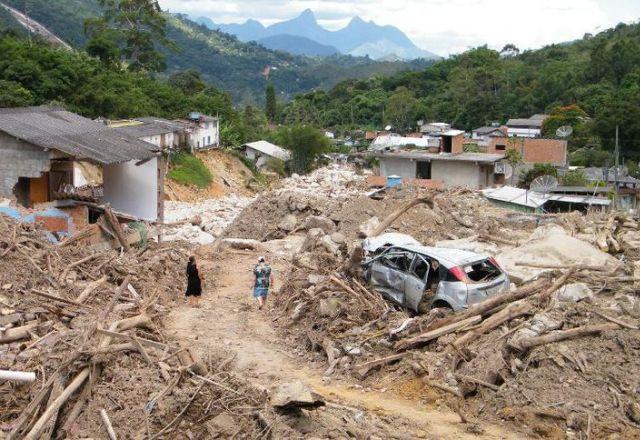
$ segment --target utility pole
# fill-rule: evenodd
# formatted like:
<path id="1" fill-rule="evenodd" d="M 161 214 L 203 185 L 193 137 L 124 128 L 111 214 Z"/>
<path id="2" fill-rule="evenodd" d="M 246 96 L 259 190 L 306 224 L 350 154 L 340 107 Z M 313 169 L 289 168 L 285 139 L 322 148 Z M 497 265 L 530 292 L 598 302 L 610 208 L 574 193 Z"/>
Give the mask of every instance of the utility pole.
<path id="1" fill-rule="evenodd" d="M 620 126 L 616 125 L 615 149 L 615 157 L 614 180 L 614 186 L 615 184 L 614 193 L 614 208 L 616 207 L 618 192 L 619 165 L 619 157 L 620 153 L 619 142 L 619 127 Z"/>

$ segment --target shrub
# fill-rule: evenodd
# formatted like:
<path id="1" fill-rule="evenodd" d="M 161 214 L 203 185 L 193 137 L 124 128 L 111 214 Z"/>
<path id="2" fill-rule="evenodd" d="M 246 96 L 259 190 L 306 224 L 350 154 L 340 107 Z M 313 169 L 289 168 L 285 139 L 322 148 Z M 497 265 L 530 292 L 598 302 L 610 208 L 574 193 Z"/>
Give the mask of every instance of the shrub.
<path id="1" fill-rule="evenodd" d="M 556 177 L 558 176 L 557 170 L 553 165 L 547 164 L 535 164 L 534 167 L 522 174 L 519 181 L 518 186 L 522 188 L 529 188 L 532 181 L 538 177 L 545 175 L 550 175 Z"/>
<path id="2" fill-rule="evenodd" d="M 279 159 L 275 158 L 269 158 L 265 163 L 266 168 L 278 174 L 279 176 L 284 177 L 286 176 L 285 162 Z"/>
<path id="3" fill-rule="evenodd" d="M 213 182 L 213 177 L 210 171 L 200 159 L 193 155 L 182 152 L 175 155 L 170 158 L 170 169 L 168 177 L 178 183 L 186 185 L 195 186 L 199 188 L 206 188 Z"/>
<path id="4" fill-rule="evenodd" d="M 587 184 L 587 180 L 586 176 L 582 170 L 573 170 L 566 173 L 562 180 L 564 186 L 584 186 Z"/>

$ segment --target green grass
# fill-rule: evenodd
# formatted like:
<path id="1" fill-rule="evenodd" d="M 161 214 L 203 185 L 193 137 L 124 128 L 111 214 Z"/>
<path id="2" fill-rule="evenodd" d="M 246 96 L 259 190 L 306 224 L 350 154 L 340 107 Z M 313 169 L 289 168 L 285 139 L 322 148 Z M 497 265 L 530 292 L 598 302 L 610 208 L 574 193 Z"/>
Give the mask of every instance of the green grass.
<path id="1" fill-rule="evenodd" d="M 169 179 L 181 184 L 195 186 L 202 189 L 207 187 L 213 182 L 213 176 L 209 170 L 199 158 L 187 153 L 178 153 L 170 159 L 171 168 L 168 174 Z"/>

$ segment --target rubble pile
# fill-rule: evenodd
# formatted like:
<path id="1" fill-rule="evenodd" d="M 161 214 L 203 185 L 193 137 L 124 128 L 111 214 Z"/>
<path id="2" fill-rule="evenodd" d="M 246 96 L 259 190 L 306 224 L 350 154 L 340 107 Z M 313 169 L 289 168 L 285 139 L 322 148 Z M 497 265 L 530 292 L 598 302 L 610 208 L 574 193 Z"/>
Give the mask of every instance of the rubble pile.
<path id="1" fill-rule="evenodd" d="M 199 359 L 188 349 L 164 338 L 159 318 L 179 297 L 184 288 L 182 274 L 188 251 L 179 244 L 166 245 L 129 252 L 121 255 L 114 251 L 97 252 L 78 246 L 52 246 L 33 225 L 14 223 L 0 215 L 0 377 L 0 431 L 12 438 L 92 437 L 104 439 L 109 424 L 124 438 L 175 438 L 185 432 L 200 436 L 221 434 L 215 423 L 217 416 L 232 413 L 234 430 L 240 430 L 248 437 L 258 437 L 263 430 L 246 407 L 261 411 L 270 411 L 264 395 L 233 375 L 220 358 Z"/>
<path id="2" fill-rule="evenodd" d="M 305 243 L 292 260 L 293 266 L 274 304 L 279 313 L 275 322 L 288 339 L 315 353 L 316 359 L 327 363 L 326 375 L 347 374 L 363 380 L 369 386 L 397 388 L 418 378 L 427 390 L 434 390 L 467 420 L 513 421 L 525 434 L 572 438 L 637 438 L 640 433 L 640 381 L 634 371 L 640 366 L 640 303 L 636 294 L 640 281 L 640 263 L 637 258 L 638 222 L 616 215 L 517 215 L 492 206 L 472 192 L 459 191 L 434 193 L 403 189 L 389 191 L 383 201 L 354 196 L 342 201 L 315 205 L 330 208 L 303 219 L 296 217 L 299 228 L 293 232 L 306 231 Z M 357 238 L 372 232 L 395 212 L 402 212 L 384 230 L 411 234 L 423 243 L 489 253 L 514 274 L 512 292 L 485 300 L 458 314 L 442 308 L 414 318 L 395 306 L 378 302 L 380 296 L 366 285 L 352 262 L 358 251 Z M 431 199 L 433 205 L 421 204 L 405 212 L 397 208 L 420 196 Z M 313 229 L 303 227 L 310 218 L 318 218 Z M 290 214 L 281 210 L 279 218 Z"/>
<path id="3" fill-rule="evenodd" d="M 317 169 L 309 174 L 303 176 L 295 174 L 288 178 L 282 180 L 276 191 L 281 192 L 287 192 L 292 191 L 311 196 L 315 196 L 336 197 L 340 198 L 358 194 L 362 192 L 361 184 L 366 180 L 366 174 L 357 172 L 353 167 L 335 164 L 329 166 Z"/>
<path id="4" fill-rule="evenodd" d="M 165 240 L 170 241 L 177 241 L 181 240 L 200 245 L 213 243 L 229 224 L 254 200 L 250 197 L 231 195 L 216 199 L 211 199 L 194 203 L 165 201 L 165 223 L 169 226 L 165 227 Z"/>

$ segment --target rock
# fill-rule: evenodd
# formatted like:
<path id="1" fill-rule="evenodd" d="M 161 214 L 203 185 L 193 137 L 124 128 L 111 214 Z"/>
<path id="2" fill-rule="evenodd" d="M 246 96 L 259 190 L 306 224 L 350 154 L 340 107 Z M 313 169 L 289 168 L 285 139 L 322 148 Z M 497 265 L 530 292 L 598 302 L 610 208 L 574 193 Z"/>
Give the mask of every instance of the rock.
<path id="1" fill-rule="evenodd" d="M 318 244 L 322 246 L 330 253 L 334 255 L 339 255 L 340 253 L 340 245 L 336 244 L 331 238 L 329 235 L 324 235 L 320 240 Z"/>
<path id="2" fill-rule="evenodd" d="M 592 298 L 594 295 L 593 291 L 589 288 L 587 284 L 583 283 L 572 283 L 564 286 L 558 290 L 555 294 L 556 299 L 561 302 L 578 302 L 585 299 Z"/>
<path id="3" fill-rule="evenodd" d="M 308 307 L 307 308 L 307 303 L 299 303 L 295 308 L 291 316 L 291 320 L 292 322 L 296 322 L 300 320 L 304 315 L 305 314 Z"/>
<path id="4" fill-rule="evenodd" d="M 340 301 L 336 298 L 329 298 L 320 300 L 319 305 L 318 312 L 321 316 L 328 317 L 333 317 L 337 316 L 340 312 Z"/>
<path id="5" fill-rule="evenodd" d="M 300 248 L 299 253 L 303 253 L 313 249 L 318 245 L 321 239 L 325 234 L 322 229 L 315 228 L 309 230 L 305 239 L 305 240 Z"/>
<path id="6" fill-rule="evenodd" d="M 336 226 L 334 222 L 327 217 L 317 216 L 311 216 L 306 219 L 304 224 L 304 228 L 308 230 L 317 228 L 322 230 L 326 234 L 331 234 L 337 230 Z"/>
<path id="7" fill-rule="evenodd" d="M 330 235 L 331 240 L 335 243 L 342 246 L 342 245 L 346 245 L 347 241 L 345 235 L 337 232 Z"/>
<path id="8" fill-rule="evenodd" d="M 300 253 L 295 255 L 295 261 L 297 265 L 313 271 L 319 270 L 317 259 L 313 254 L 309 253 Z"/>
<path id="9" fill-rule="evenodd" d="M 219 435 L 228 436 L 233 435 L 237 431 L 238 427 L 236 422 L 233 417 L 226 413 L 221 413 L 206 423 L 206 427 L 210 435 Z"/>
<path id="10" fill-rule="evenodd" d="M 224 238 L 218 245 L 218 250 L 222 251 L 229 248 L 239 250 L 263 250 L 263 245 L 259 241 L 250 239 L 228 238 Z"/>
<path id="11" fill-rule="evenodd" d="M 270 400 L 273 407 L 282 410 L 296 409 L 300 408 L 307 409 L 314 409 L 325 405 L 323 398 L 300 381 L 282 384 L 272 391 L 271 399 Z"/>
<path id="12" fill-rule="evenodd" d="M 290 232 L 294 230 L 296 227 L 298 223 L 298 221 L 295 215 L 289 214 L 282 220 L 278 226 L 279 229 L 286 232 Z"/>
<path id="13" fill-rule="evenodd" d="M 326 280 L 326 277 L 322 275 L 316 274 L 310 274 L 308 277 L 308 281 L 310 285 L 315 285 L 320 284 Z"/>
<path id="14" fill-rule="evenodd" d="M 360 225 L 359 228 L 359 235 L 361 238 L 365 238 L 369 236 L 380 224 L 378 217 L 373 217 L 368 220 Z"/>

